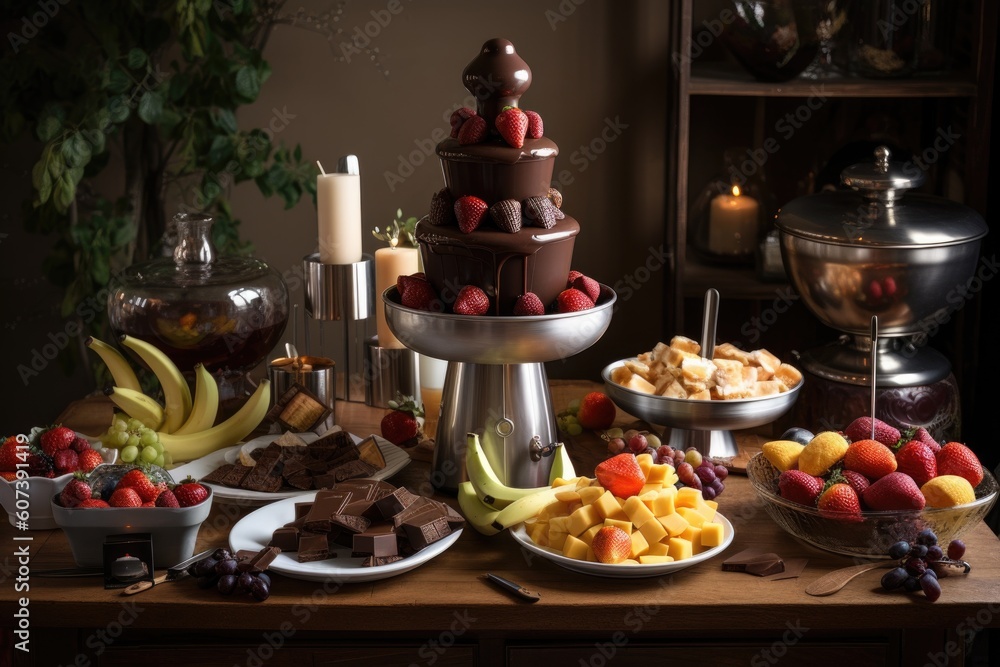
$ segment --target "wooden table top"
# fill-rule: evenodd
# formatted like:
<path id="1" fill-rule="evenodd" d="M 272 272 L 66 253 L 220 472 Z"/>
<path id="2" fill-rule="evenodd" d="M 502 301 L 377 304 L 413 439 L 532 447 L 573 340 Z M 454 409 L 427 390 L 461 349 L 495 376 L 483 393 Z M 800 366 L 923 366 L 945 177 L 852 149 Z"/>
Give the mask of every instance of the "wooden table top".
<path id="1" fill-rule="evenodd" d="M 754 546 L 788 558 L 808 558 L 804 572 L 796 579 L 766 581 L 748 574 L 720 571 L 725 554 L 665 577 L 641 579 L 608 579 L 570 572 L 521 548 L 510 535 L 483 536 L 468 526 L 451 549 L 409 573 L 371 583 L 312 582 L 274 575 L 271 598 L 261 604 L 222 596 L 213 590 L 199 590 L 191 578 L 159 586 L 127 599 L 95 578 L 29 578 L 30 591 L 17 593 L 12 582 L 17 575 L 16 545 L 30 544 L 30 570 L 74 566 L 63 531 L 33 531 L 31 543 L 15 542 L 16 532 L 6 522 L 0 532 L 4 553 L 0 575 L 0 611 L 6 619 L 22 595 L 30 596 L 32 624 L 45 627 L 79 627 L 85 623 L 102 624 L 121 613 L 125 603 L 138 605 L 136 628 L 268 629 L 287 623 L 317 631 L 363 632 L 391 626 L 394 631 L 426 632 L 466 618 L 481 632 L 572 633 L 619 627 L 663 633 L 720 628 L 743 630 L 783 628 L 790 621 L 814 629 L 950 627 L 971 616 L 990 628 L 1000 625 L 1000 540 L 982 523 L 965 536 L 972 573 L 942 580 L 943 594 L 938 603 L 928 603 L 922 596 L 882 592 L 878 585 L 881 569 L 864 574 L 834 596 L 813 598 L 803 591 L 809 583 L 832 570 L 854 564 L 852 559 L 824 552 L 793 539 L 770 519 L 745 478 L 731 474 L 719 502 L 719 511 L 732 522 L 736 534 L 727 556 Z M 251 510 L 217 503 L 199 533 L 197 549 L 226 545 L 230 527 Z M 383 412 L 357 404 L 340 404 L 340 422 L 359 436 L 376 430 Z M 604 457 L 604 443 L 592 433 L 568 442 L 579 473 L 590 469 Z M 541 601 L 531 605 L 513 598 L 482 579 L 490 571 L 540 593 Z M 557 410 L 596 386 L 591 383 L 553 381 L 553 404 Z M 417 459 L 391 480 L 415 489 L 429 483 L 430 465 Z M 78 408 L 74 426 L 86 426 Z M 627 415 L 619 415 L 621 425 L 634 421 Z M 454 505 L 454 498 L 440 497 Z"/>

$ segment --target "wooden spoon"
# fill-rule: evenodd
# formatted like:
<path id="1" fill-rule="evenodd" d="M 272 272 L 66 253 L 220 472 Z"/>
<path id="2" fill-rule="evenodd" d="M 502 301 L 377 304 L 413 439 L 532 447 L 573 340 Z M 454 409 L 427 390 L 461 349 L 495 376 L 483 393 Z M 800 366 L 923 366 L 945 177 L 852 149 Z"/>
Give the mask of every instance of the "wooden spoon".
<path id="1" fill-rule="evenodd" d="M 815 596 L 826 596 L 838 592 L 849 582 L 857 576 L 874 569 L 894 567 L 897 561 L 891 561 L 865 563 L 832 571 L 810 584 L 805 590 L 807 594 Z"/>

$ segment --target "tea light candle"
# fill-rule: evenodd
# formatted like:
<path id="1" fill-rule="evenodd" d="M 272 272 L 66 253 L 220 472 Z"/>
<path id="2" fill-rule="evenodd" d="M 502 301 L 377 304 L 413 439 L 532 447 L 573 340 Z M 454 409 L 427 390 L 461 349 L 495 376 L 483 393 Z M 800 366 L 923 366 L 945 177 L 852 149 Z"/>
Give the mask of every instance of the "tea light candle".
<path id="1" fill-rule="evenodd" d="M 732 195 L 721 194 L 712 199 L 709 215 L 709 232 L 708 247 L 711 252 L 730 255 L 752 253 L 756 242 L 758 223 L 759 204 L 754 198 L 741 194 L 738 186 L 733 186 Z"/>
<path id="2" fill-rule="evenodd" d="M 385 348 L 401 349 L 405 347 L 391 332 L 386 322 L 385 311 L 379 295 L 386 289 L 396 284 L 399 275 L 410 275 L 419 271 L 419 254 L 417 248 L 394 246 L 377 249 L 375 253 L 376 297 L 379 301 L 375 308 L 377 316 L 377 331 L 379 346 Z"/>
<path id="3" fill-rule="evenodd" d="M 362 228 L 360 174 L 331 173 L 317 175 L 317 198 L 318 234 L 320 261 L 324 264 L 349 264 L 362 261 Z"/>

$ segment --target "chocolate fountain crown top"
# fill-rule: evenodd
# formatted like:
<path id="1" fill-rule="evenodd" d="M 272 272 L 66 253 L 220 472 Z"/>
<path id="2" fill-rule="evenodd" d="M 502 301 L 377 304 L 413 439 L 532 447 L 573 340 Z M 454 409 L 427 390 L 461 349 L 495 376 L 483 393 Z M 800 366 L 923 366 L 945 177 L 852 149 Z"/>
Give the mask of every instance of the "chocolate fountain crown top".
<path id="1" fill-rule="evenodd" d="M 530 86 L 532 77 L 530 69 L 525 61 L 517 54 L 513 45 L 508 39 L 494 38 L 484 43 L 479 54 L 465 68 L 462 76 L 463 84 L 477 100 L 477 113 L 485 119 L 491 128 L 496 117 L 505 106 L 519 107 L 519 98 Z"/>

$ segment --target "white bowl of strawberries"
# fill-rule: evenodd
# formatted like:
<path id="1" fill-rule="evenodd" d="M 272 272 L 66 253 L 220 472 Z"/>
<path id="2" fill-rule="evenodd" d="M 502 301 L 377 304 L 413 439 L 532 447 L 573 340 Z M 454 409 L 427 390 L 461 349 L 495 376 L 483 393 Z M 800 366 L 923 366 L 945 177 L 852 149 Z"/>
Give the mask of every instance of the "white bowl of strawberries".
<path id="1" fill-rule="evenodd" d="M 923 429 L 902 433 L 891 425 L 875 419 L 875 439 L 872 435 L 872 419 L 862 416 L 841 432 L 828 431 L 813 435 L 803 429 L 792 429 L 798 441 L 785 439 L 765 443 L 763 451 L 751 458 L 746 472 L 766 511 L 782 528 L 794 536 L 817 547 L 840 554 L 873 558 L 888 557 L 889 546 L 901 540 L 912 541 L 926 527 L 934 531 L 943 545 L 957 538 L 985 517 L 999 497 L 997 479 L 984 469 L 971 449 L 959 442 L 937 443 Z"/>
<path id="2" fill-rule="evenodd" d="M 165 566 L 184 560 L 192 555 L 200 526 L 209 515 L 212 503 L 212 489 L 189 478 L 176 484 L 168 472 L 156 466 L 113 465 L 104 467 L 99 473 L 88 478 L 71 479 L 60 492 L 49 497 L 51 511 L 56 525 L 65 532 L 77 565 L 81 567 L 100 566 L 103 561 L 103 541 L 109 534 L 149 533 L 152 540 L 154 562 Z"/>

